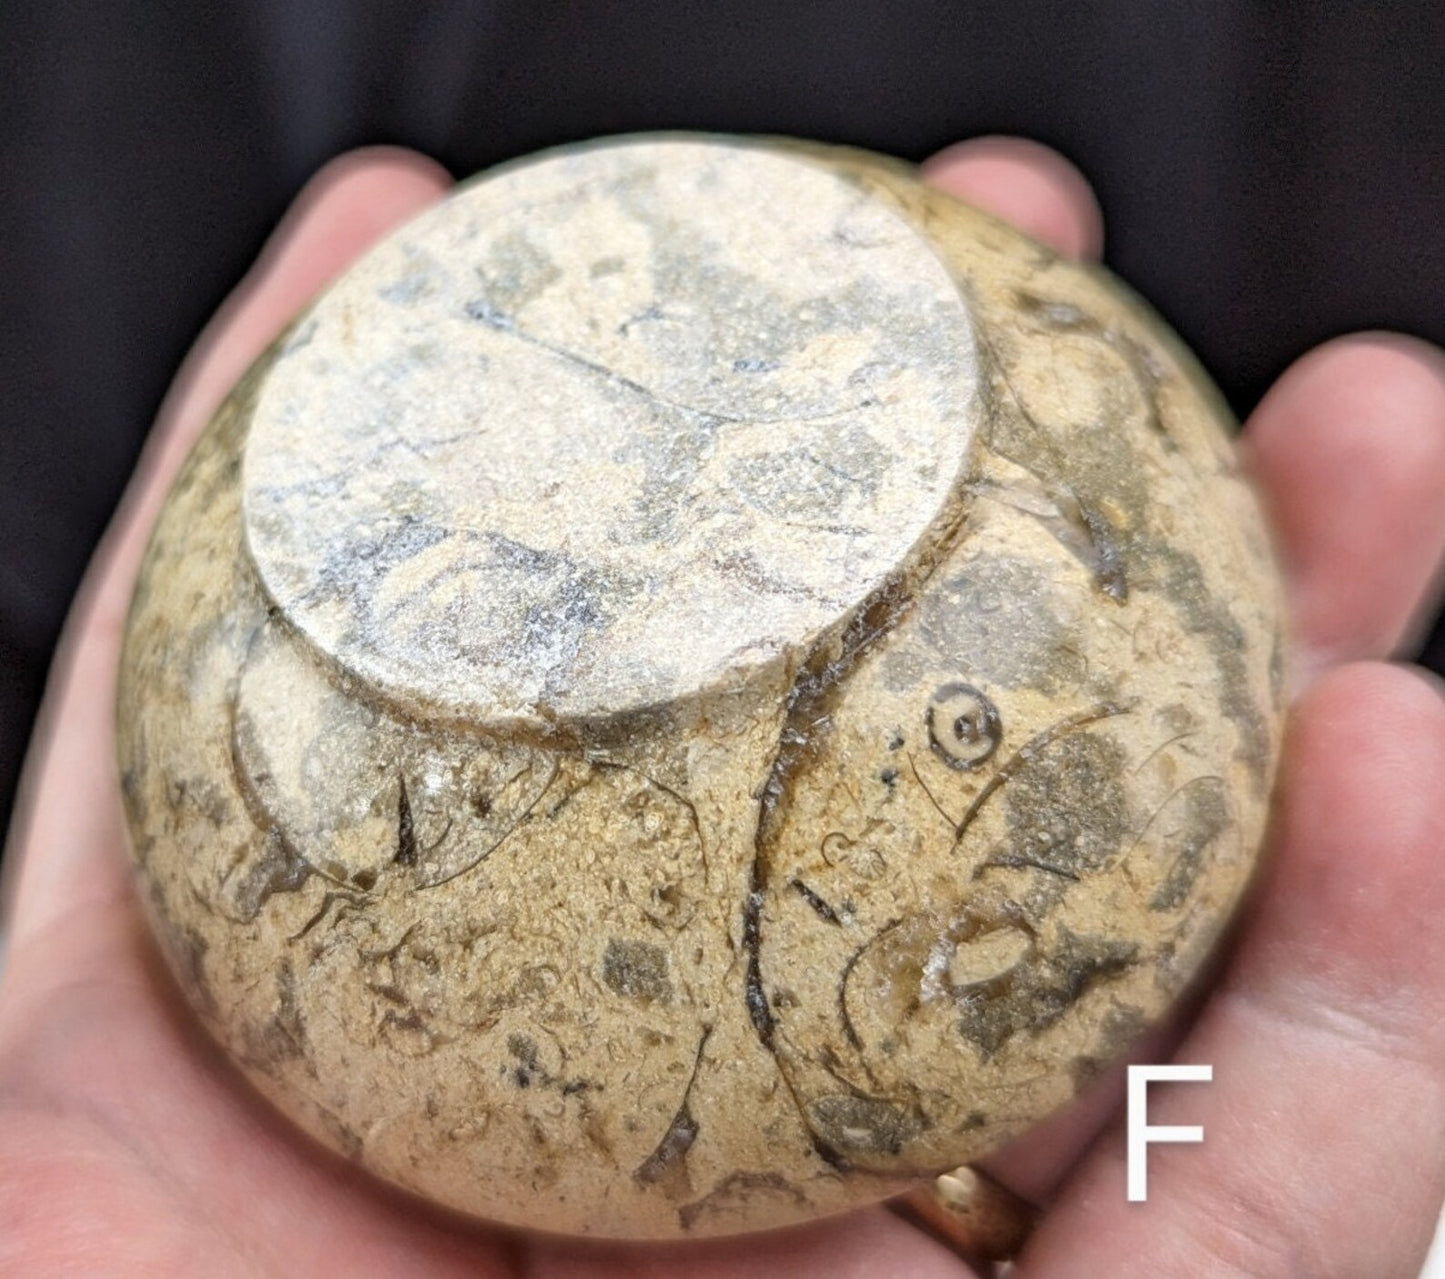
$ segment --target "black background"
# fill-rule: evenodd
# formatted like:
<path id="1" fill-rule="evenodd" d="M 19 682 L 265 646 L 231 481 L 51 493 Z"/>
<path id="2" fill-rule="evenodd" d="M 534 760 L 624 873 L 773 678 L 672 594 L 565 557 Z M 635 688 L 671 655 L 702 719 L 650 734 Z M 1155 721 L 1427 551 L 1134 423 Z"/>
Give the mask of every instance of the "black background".
<path id="1" fill-rule="evenodd" d="M 1092 177 L 1108 218 L 1107 261 L 1152 300 L 1196 349 L 1242 415 L 1293 357 L 1323 338 L 1361 327 L 1390 327 L 1445 341 L 1445 6 L 1434 4 L 1096 2 L 796 1 L 774 5 L 668 0 L 343 3 L 339 0 L 238 0 L 231 4 L 4 0 L 0 5 L 0 819 L 3 823 L 56 634 L 74 588 L 181 355 L 307 176 L 335 153 L 363 143 L 396 142 L 431 153 L 459 175 L 548 144 L 620 131 L 672 127 L 785 133 L 857 144 L 917 159 L 952 141 L 987 131 L 1028 134 L 1060 148 Z M 1445 649 L 1437 633 L 1426 656 L 1438 669 Z"/>

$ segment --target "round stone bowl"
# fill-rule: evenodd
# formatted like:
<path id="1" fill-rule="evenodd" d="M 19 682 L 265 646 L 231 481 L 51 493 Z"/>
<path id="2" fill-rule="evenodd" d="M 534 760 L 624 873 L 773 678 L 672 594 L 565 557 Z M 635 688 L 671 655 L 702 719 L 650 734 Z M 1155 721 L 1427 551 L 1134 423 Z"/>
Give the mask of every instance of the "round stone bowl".
<path id="1" fill-rule="evenodd" d="M 1259 509 L 1236 472 L 1223 405 L 1174 337 L 1105 271 L 1070 263 L 877 156 L 780 142 L 665 135 L 566 148 L 483 175 L 372 250 L 255 363 L 197 443 L 154 531 L 129 620 L 119 700 L 119 762 L 136 863 L 158 937 L 200 1018 L 252 1083 L 303 1129 L 382 1177 L 463 1213 L 546 1230 L 634 1237 L 722 1234 L 782 1225 L 876 1200 L 990 1151 L 1058 1108 L 1166 1010 L 1206 957 L 1251 876 L 1281 735 L 1281 595 Z"/>

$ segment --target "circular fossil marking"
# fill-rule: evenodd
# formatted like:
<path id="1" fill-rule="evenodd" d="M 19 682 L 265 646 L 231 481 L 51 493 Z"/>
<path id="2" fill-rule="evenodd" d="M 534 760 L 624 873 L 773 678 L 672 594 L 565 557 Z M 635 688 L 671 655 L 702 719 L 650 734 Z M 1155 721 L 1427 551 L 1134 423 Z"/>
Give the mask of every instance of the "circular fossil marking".
<path id="1" fill-rule="evenodd" d="M 1002 738 L 1001 718 L 994 704 L 982 691 L 968 684 L 955 682 L 943 685 L 933 693 L 925 712 L 931 750 L 953 769 L 964 771 L 977 768 L 994 754 Z"/>

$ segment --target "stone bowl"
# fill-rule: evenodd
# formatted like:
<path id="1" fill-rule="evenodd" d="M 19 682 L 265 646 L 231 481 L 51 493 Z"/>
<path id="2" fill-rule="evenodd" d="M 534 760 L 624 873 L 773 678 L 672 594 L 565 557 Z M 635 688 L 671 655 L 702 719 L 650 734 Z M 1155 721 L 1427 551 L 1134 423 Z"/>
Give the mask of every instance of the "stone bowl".
<path id="1" fill-rule="evenodd" d="M 195 447 L 154 530 L 128 622 L 119 703 L 119 762 L 136 864 L 157 935 L 196 1012 L 251 1083 L 308 1133 L 385 1179 L 463 1213 L 544 1230 L 630 1237 L 724 1234 L 783 1225 L 878 1200 L 989 1152 L 1062 1106 L 1164 1012 L 1205 960 L 1249 880 L 1264 826 L 1282 720 L 1281 592 L 1257 501 L 1237 474 L 1224 405 L 1178 342 L 1124 287 L 922 184 L 901 164 L 855 151 L 732 138 L 658 135 L 565 148 L 485 174 L 374 248 L 302 316 L 242 379 Z"/>

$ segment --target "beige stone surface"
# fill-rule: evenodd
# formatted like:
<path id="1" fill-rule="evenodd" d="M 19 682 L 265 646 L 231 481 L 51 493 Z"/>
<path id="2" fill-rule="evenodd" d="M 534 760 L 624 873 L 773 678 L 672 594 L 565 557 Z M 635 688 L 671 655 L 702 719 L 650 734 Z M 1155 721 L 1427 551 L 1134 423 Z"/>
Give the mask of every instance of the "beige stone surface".
<path id="1" fill-rule="evenodd" d="M 859 153 L 727 138 L 629 139 L 545 155 L 481 178 L 371 252 L 250 371 L 197 445 L 155 530 L 129 623 L 119 710 L 120 767 L 137 862 L 159 937 L 200 1016 L 260 1090 L 303 1127 L 380 1175 L 466 1213 L 554 1230 L 626 1236 L 732 1233 L 843 1210 L 976 1158 L 1061 1105 L 1163 1011 L 1200 965 L 1247 882 L 1260 843 L 1279 736 L 1283 654 L 1277 585 L 1257 505 L 1236 475 L 1223 410 L 1186 353 L 1124 289 Z"/>

